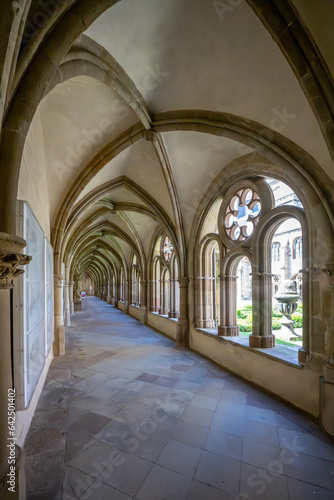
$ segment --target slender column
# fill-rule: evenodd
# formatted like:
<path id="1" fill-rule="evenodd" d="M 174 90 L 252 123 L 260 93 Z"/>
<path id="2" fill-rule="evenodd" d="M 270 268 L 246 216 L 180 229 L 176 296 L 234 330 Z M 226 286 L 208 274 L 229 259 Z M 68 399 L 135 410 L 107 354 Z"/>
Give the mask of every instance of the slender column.
<path id="1" fill-rule="evenodd" d="M 143 324 L 147 324 L 147 313 L 148 315 L 147 306 L 147 299 L 148 285 L 148 281 L 146 280 L 142 280 L 141 285 L 141 305 L 140 310 L 141 308 L 141 313 L 140 322 Z"/>
<path id="2" fill-rule="evenodd" d="M 221 297 L 223 301 L 223 308 L 221 316 L 221 325 L 218 326 L 218 335 L 223 336 L 235 336 L 239 335 L 239 328 L 236 323 L 237 318 L 236 289 L 236 285 L 237 275 L 221 275 L 223 293 L 222 293 Z"/>
<path id="3" fill-rule="evenodd" d="M 74 285 L 74 281 L 70 281 L 69 288 L 69 294 L 70 310 L 70 314 L 73 314 L 74 312 L 74 300 L 73 293 Z"/>
<path id="4" fill-rule="evenodd" d="M 112 300 L 111 292 L 112 286 L 112 282 L 108 281 L 108 291 L 106 300 L 108 304 L 111 304 L 111 298 Z"/>
<path id="5" fill-rule="evenodd" d="M 272 309 L 271 305 L 272 299 L 271 287 L 272 283 L 272 274 L 263 272 L 254 272 L 252 273 L 253 323 L 253 331 L 249 338 L 249 346 L 259 348 L 270 348 L 275 346 L 275 337 L 272 333 Z"/>
<path id="6" fill-rule="evenodd" d="M 71 315 L 70 308 L 70 290 L 69 292 L 70 283 L 68 279 L 65 279 L 64 295 L 65 301 L 65 326 L 71 326 L 70 313 Z"/>
<path id="7" fill-rule="evenodd" d="M 128 314 L 129 312 L 129 305 L 131 301 L 131 283 L 132 282 L 128 281 L 126 282 L 125 283 L 125 287 L 124 308 L 124 312 Z"/>
<path id="8" fill-rule="evenodd" d="M 63 275 L 54 275 L 54 323 L 55 327 L 54 350 L 54 355 L 56 356 L 65 355 L 65 328 L 63 322 L 62 297 L 62 285 Z"/>
<path id="9" fill-rule="evenodd" d="M 7 445 L 11 443 L 8 426 L 8 406 L 9 390 L 13 389 L 12 368 L 12 335 L 11 292 L 14 285 L 12 280 L 24 272 L 22 269 L 18 269 L 18 266 L 28 264 L 32 258 L 21 253 L 22 249 L 26 246 L 26 242 L 22 238 L 4 233 L 0 233 L 0 347 L 1 356 L 0 369 L 0 399 L 2 403 L 0 409 L 0 498 L 10 498 L 22 500 L 26 498 L 24 478 L 24 457 L 21 462 L 16 461 L 16 492 L 12 494 L 8 490 L 7 480 L 9 449 Z M 19 447 L 15 445 L 17 451 L 23 456 L 23 450 Z"/>
<path id="10" fill-rule="evenodd" d="M 120 288 L 120 283 L 116 283 L 115 286 L 115 304 L 114 304 L 117 309 L 118 307 L 119 298 Z"/>
<path id="11" fill-rule="evenodd" d="M 168 314 L 169 319 L 170 318 L 178 318 L 179 316 L 179 312 L 177 309 L 178 299 L 179 295 L 178 294 L 178 290 L 175 288 L 179 285 L 176 279 L 170 279 L 170 310 Z"/>
<path id="12" fill-rule="evenodd" d="M 189 277 L 179 277 L 178 280 L 180 288 L 180 317 L 178 318 L 177 331 L 177 346 L 184 347 L 189 347 L 189 329 L 188 306 L 188 297 Z"/>

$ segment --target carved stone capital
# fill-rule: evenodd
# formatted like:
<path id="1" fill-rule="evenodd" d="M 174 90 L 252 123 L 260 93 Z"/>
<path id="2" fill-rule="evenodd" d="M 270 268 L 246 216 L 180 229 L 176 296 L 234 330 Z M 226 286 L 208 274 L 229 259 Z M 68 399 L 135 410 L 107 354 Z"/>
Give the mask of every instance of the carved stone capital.
<path id="1" fill-rule="evenodd" d="M 157 139 L 157 135 L 155 131 L 151 129 L 152 130 L 147 130 L 143 132 L 143 137 L 144 135 L 145 140 L 152 142 L 152 143 L 156 141 Z"/>
<path id="2" fill-rule="evenodd" d="M 148 285 L 148 281 L 146 280 L 142 280 L 141 283 L 142 286 L 145 287 Z"/>
<path id="3" fill-rule="evenodd" d="M 22 249 L 26 246 L 25 240 L 14 235 L 10 235 L 6 233 L 0 233 L 0 289 L 13 288 L 13 279 L 24 273 L 24 269 L 18 269 L 18 266 L 26 265 L 31 261 L 32 257 L 21 253 Z"/>
<path id="4" fill-rule="evenodd" d="M 65 280 L 65 286 L 68 287 L 70 286 L 70 281 L 69 280 Z"/>
<path id="5" fill-rule="evenodd" d="M 57 288 L 61 288 L 62 286 L 63 275 L 54 275 L 54 286 Z"/>
<path id="6" fill-rule="evenodd" d="M 180 288 L 188 288 L 189 284 L 189 277 L 178 277 L 177 280 L 179 283 Z"/>

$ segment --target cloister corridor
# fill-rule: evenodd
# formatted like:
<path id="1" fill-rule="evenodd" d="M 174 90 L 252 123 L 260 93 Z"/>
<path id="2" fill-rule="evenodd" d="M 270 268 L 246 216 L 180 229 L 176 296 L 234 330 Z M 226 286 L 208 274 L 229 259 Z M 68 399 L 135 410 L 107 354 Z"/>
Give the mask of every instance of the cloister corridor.
<path id="1" fill-rule="evenodd" d="M 96 297 L 87 297 L 83 302 L 83 309 L 72 316 L 72 326 L 66 328 L 66 354 L 53 360 L 25 443 L 26 461 L 27 499 L 68 500 L 72 499 L 113 500 L 208 500 L 257 499 L 286 500 L 333 499 L 334 481 L 334 445 L 313 421 L 281 400 L 266 393 L 219 367 L 188 348 L 175 347 L 175 342 Z"/>

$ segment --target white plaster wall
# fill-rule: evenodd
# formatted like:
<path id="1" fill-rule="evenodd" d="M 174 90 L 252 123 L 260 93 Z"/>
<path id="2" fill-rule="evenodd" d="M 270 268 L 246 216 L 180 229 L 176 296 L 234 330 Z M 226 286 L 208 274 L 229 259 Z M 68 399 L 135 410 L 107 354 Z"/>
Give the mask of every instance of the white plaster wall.
<path id="1" fill-rule="evenodd" d="M 28 202 L 34 214 L 41 226 L 47 238 L 51 240 L 50 229 L 50 218 L 47 169 L 44 144 L 44 136 L 40 110 L 37 109 L 33 122 L 30 128 L 24 148 L 21 166 L 18 188 L 18 199 L 23 200 Z"/>
<path id="2" fill-rule="evenodd" d="M 53 350 L 51 349 L 47 358 L 42 372 L 35 390 L 31 400 L 30 404 L 27 409 L 16 412 L 16 430 L 17 444 L 22 447 L 24 443 L 27 434 L 39 400 L 46 378 L 50 365 L 53 359 Z"/>
<path id="3" fill-rule="evenodd" d="M 163 317 L 156 314 L 150 313 L 148 313 L 148 325 L 151 326 L 159 331 L 172 338 L 176 340 L 177 332 L 177 321 L 166 318 Z"/>
<path id="4" fill-rule="evenodd" d="M 196 351 L 206 356 L 220 365 L 250 381 L 257 384 L 288 401 L 305 411 L 317 417 L 319 416 L 319 373 L 311 370 L 306 367 L 301 367 L 289 365 L 240 347 L 234 346 L 228 343 L 222 343 L 216 339 L 202 334 L 192 328 L 190 332 L 190 347 Z"/>

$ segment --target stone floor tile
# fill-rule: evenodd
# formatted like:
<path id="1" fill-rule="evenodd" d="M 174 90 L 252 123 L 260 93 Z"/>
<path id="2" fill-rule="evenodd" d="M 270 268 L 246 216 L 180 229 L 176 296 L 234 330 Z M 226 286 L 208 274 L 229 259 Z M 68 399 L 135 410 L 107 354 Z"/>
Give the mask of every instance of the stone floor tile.
<path id="1" fill-rule="evenodd" d="M 194 406 L 188 406 L 180 419 L 187 422 L 200 425 L 207 427 L 210 427 L 213 417 L 215 413 L 212 411 L 201 408 Z"/>
<path id="2" fill-rule="evenodd" d="M 200 386 L 196 392 L 196 394 L 201 395 L 208 397 L 219 399 L 220 395 L 221 395 L 222 389 L 218 387 L 209 386 L 202 384 L 204 385 L 200 385 Z"/>
<path id="3" fill-rule="evenodd" d="M 220 398 L 220 400 L 233 402 L 241 404 L 246 404 L 247 402 L 247 394 L 248 393 L 237 390 L 232 390 L 223 388 Z"/>
<path id="4" fill-rule="evenodd" d="M 251 440 L 258 441 L 270 445 L 275 446 L 279 446 L 278 434 L 276 426 L 272 426 L 248 420 L 245 420 L 244 424 L 243 433 L 243 437 L 247 438 Z"/>
<path id="5" fill-rule="evenodd" d="M 177 441 L 169 440 L 160 455 L 156 463 L 164 467 L 179 473 L 184 476 L 193 478 L 201 455 L 201 449 Z"/>
<path id="6" fill-rule="evenodd" d="M 242 437 L 231 434 L 223 432 L 213 429 L 211 429 L 207 437 L 204 447 L 205 450 L 230 458 L 241 461 L 242 453 L 243 442 Z"/>
<path id="7" fill-rule="evenodd" d="M 171 437 L 173 439 L 202 449 L 205 443 L 209 430 L 207 427 L 202 426 L 186 422 L 181 420 L 175 427 L 174 431 L 172 432 Z"/>
<path id="8" fill-rule="evenodd" d="M 99 432 L 102 428 L 110 422 L 110 419 L 106 417 L 93 412 L 87 412 L 86 414 L 77 420 L 72 424 L 70 428 L 87 434 L 94 435 Z"/>
<path id="9" fill-rule="evenodd" d="M 246 406 L 245 417 L 248 421 L 249 420 L 269 425 L 275 426 L 278 424 L 277 423 L 274 411 L 250 406 Z"/>
<path id="10" fill-rule="evenodd" d="M 245 417 L 246 406 L 247 405 L 238 403 L 231 401 L 224 400 L 220 400 L 217 405 L 216 410 L 217 412 L 236 417 L 243 418 Z"/>
<path id="11" fill-rule="evenodd" d="M 186 500 L 235 500 L 236 496 L 216 488 L 208 484 L 195 480 L 193 480 L 189 493 Z"/>
<path id="12" fill-rule="evenodd" d="M 154 465 L 136 496 L 136 500 L 161 500 L 162 498 L 165 500 L 186 500 L 191 483 L 191 479 L 158 465 Z"/>
<path id="13" fill-rule="evenodd" d="M 215 454 L 207 451 L 203 451 L 201 457 L 195 476 L 197 480 L 208 484 L 223 491 L 237 495 L 239 488 L 241 466 L 241 462 Z"/>
<path id="14" fill-rule="evenodd" d="M 145 480 L 154 463 L 152 463 L 134 455 L 126 452 L 119 452 L 118 456 L 104 470 L 101 476 L 102 482 L 132 497 L 135 495 Z"/>
<path id="15" fill-rule="evenodd" d="M 280 447 L 289 450 L 294 449 L 298 449 L 298 453 L 302 453 L 308 455 L 319 457 L 321 456 L 320 452 L 320 448 L 317 442 L 314 437 L 309 434 L 302 432 L 297 432 L 293 430 L 278 429 Z"/>
<path id="16" fill-rule="evenodd" d="M 278 446 L 273 446 L 262 443 L 245 438 L 244 437 L 243 442 L 242 462 L 258 467 L 270 470 L 272 470 L 270 464 L 274 464 L 273 467 L 273 471 L 276 471 L 275 467 L 282 469 L 280 473 L 283 473 L 285 465 L 283 460 L 281 454 L 281 450 Z"/>
<path id="17" fill-rule="evenodd" d="M 289 496 L 289 500 L 311 500 L 315 499 L 322 500 L 333 500 L 333 490 L 329 490 L 309 483 L 301 481 L 288 477 L 287 481 Z"/>
<path id="18" fill-rule="evenodd" d="M 213 411 L 215 411 L 216 407 L 217 407 L 218 399 L 209 397 L 202 395 L 196 393 L 193 398 L 190 404 L 197 407 Z"/>
<path id="19" fill-rule="evenodd" d="M 263 469 L 246 464 L 242 464 L 240 486 L 238 499 L 242 500 L 246 499 L 273 500 L 289 500 L 289 496 L 285 476 L 274 474 L 265 469 Z M 305 500 L 301 496 L 299 500 Z"/>
<path id="20" fill-rule="evenodd" d="M 222 414 L 216 412 L 213 418 L 211 425 L 212 428 L 218 430 L 239 436 L 243 436 L 243 431 L 245 423 L 245 420 L 240 418 Z"/>

